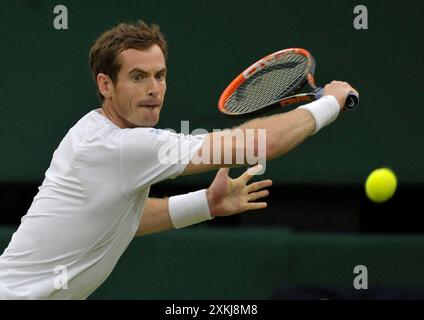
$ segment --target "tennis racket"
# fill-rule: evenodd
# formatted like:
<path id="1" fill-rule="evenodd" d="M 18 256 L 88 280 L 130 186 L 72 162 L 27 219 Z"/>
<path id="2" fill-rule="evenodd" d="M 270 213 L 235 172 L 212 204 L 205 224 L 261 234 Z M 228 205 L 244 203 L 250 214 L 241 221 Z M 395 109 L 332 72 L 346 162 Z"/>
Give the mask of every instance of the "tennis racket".
<path id="1" fill-rule="evenodd" d="M 218 107 L 222 113 L 230 115 L 239 115 L 251 113 L 273 105 L 278 105 L 282 107 L 286 107 L 291 105 L 313 101 L 322 97 L 324 90 L 316 85 L 314 75 L 316 65 L 315 60 L 311 54 L 306 50 L 301 48 L 293 48 L 278 51 L 267 56 L 253 64 L 234 79 L 223 92 L 219 100 Z M 351 110 L 357 107 L 359 103 L 359 97 L 355 92 L 351 92 L 347 98 L 344 109 Z"/>

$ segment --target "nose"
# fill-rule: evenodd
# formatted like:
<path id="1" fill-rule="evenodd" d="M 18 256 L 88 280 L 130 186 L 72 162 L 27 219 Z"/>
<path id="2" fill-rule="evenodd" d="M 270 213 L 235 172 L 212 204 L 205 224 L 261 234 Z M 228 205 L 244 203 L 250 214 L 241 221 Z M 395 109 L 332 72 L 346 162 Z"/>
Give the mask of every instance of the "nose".
<path id="1" fill-rule="evenodd" d="M 159 86 L 156 80 L 157 79 L 152 79 L 150 82 L 147 94 L 148 94 L 149 97 L 155 97 L 159 96 L 160 92 L 159 90 Z"/>

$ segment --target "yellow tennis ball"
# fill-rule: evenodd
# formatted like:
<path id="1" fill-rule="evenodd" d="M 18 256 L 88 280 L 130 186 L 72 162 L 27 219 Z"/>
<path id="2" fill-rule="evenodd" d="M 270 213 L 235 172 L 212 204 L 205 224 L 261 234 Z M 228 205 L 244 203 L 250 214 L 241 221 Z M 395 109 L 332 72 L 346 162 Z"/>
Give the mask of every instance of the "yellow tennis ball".
<path id="1" fill-rule="evenodd" d="M 387 168 L 382 168 L 374 170 L 367 178 L 365 185 L 365 189 L 367 197 L 374 202 L 379 203 L 386 201 L 391 198 L 394 194 L 396 190 L 397 186 L 397 179 L 395 173 L 391 170 Z"/>

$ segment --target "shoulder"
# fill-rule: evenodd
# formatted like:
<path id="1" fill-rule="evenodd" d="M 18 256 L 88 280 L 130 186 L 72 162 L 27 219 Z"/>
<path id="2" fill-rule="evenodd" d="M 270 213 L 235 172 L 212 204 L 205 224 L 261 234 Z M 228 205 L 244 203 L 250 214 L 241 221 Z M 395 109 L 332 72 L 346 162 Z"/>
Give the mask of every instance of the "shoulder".
<path id="1" fill-rule="evenodd" d="M 120 133 L 123 139 L 123 143 L 127 143 L 136 142 L 137 144 L 141 143 L 145 143 L 165 141 L 177 138 L 178 135 L 167 130 L 148 127 L 144 128 L 140 127 L 141 128 L 121 129 Z"/>
<path id="2" fill-rule="evenodd" d="M 171 130 L 166 129 L 150 128 L 135 128 L 131 129 L 122 129 L 122 144 L 128 146 L 138 146 L 143 145 L 149 148 L 154 148 L 158 146 L 171 144 L 174 145 L 189 143 L 203 140 L 204 135 L 189 135 L 181 133 L 177 133 Z"/>
<path id="3" fill-rule="evenodd" d="M 121 136 L 121 130 L 105 119 L 100 114 L 96 114 L 96 111 L 92 111 L 79 120 L 73 128 L 68 133 L 68 140 L 72 146 L 72 148 L 79 159 L 87 161 L 99 160 L 103 157 L 113 154 L 119 155 Z"/>

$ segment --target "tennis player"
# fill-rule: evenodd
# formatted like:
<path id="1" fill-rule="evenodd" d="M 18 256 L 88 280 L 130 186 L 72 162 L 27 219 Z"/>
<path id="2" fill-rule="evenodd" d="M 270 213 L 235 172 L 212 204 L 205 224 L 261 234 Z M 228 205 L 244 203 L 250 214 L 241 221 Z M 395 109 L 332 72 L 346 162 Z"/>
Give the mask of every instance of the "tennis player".
<path id="1" fill-rule="evenodd" d="M 197 135 L 186 135 L 153 128 L 158 123 L 166 92 L 166 41 L 156 25 L 149 26 L 140 21 L 134 24 L 121 24 L 101 35 L 91 48 L 89 58 L 91 70 L 97 85 L 101 107 L 90 111 L 71 128 L 55 151 L 44 180 L 28 211 L 0 259 L 0 299 L 85 299 L 105 281 L 134 236 L 181 228 L 214 218 L 267 207 L 267 203 L 257 201 L 267 196 L 271 180 L 248 183 L 252 176 L 262 170 L 260 164 L 233 180 L 228 175 L 228 168 L 236 164 L 212 161 L 194 162 L 192 158 L 207 155 L 213 160 L 213 154 L 219 151 L 222 156 L 229 151 L 235 160 L 237 151 L 247 149 L 248 144 L 258 147 L 258 135 L 254 137 L 243 146 L 221 143 L 218 151 L 216 142 L 222 137 L 216 133 Z M 347 95 L 352 89 L 346 82 L 333 82 L 325 87 L 325 96 L 319 100 L 287 113 L 250 121 L 237 128 L 242 130 L 266 128 L 266 159 L 273 159 L 289 151 L 309 136 L 336 119 Z M 164 199 L 149 198 L 150 186 L 164 180 L 219 169 L 209 188 Z M 178 161 L 164 161 L 159 157 L 164 151 L 178 155 Z"/>

